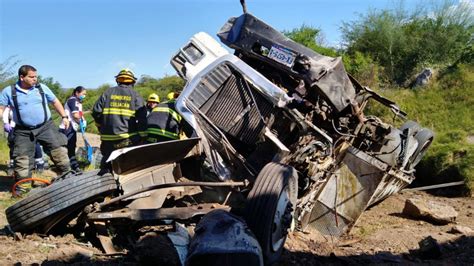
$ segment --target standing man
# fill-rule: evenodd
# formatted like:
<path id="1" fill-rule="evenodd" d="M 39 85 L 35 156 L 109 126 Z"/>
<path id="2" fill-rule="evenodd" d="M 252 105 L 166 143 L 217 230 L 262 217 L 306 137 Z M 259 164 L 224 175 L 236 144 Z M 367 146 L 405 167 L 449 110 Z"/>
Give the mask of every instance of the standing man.
<path id="1" fill-rule="evenodd" d="M 67 143 L 67 147 L 71 168 L 77 173 L 81 173 L 82 171 L 76 158 L 76 152 L 77 132 L 79 131 L 84 132 L 86 127 L 86 121 L 83 115 L 82 103 L 86 96 L 87 90 L 81 86 L 77 86 L 73 91 L 71 96 L 67 100 L 64 106 L 65 112 L 68 117 L 71 126 L 66 129 L 63 124 L 60 127 L 60 132 L 66 135 L 68 141 Z"/>
<path id="2" fill-rule="evenodd" d="M 147 142 L 152 143 L 172 140 L 176 140 L 180 138 L 182 117 L 175 109 L 176 98 L 179 94 L 172 92 L 168 94 L 168 101 L 163 103 L 158 104 L 150 113 L 147 118 Z"/>
<path id="3" fill-rule="evenodd" d="M 4 88 L 0 96 L 0 114 L 2 114 L 6 106 L 11 106 L 13 109 L 13 119 L 16 125 L 14 132 L 14 150 L 13 155 L 15 162 L 15 167 L 14 171 L 17 178 L 21 179 L 30 177 L 33 163 L 33 157 L 37 141 L 47 150 L 51 152 L 51 158 L 57 167 L 61 175 L 67 173 L 70 169 L 69 161 L 65 147 L 66 143 L 64 135 L 59 133 L 51 118 L 51 113 L 47 103 L 51 103 L 62 118 L 62 122 L 67 129 L 70 125 L 61 103 L 47 86 L 37 82 L 37 70 L 32 66 L 28 65 L 24 65 L 19 68 L 18 74 L 19 78 L 17 83 Z"/>
<path id="4" fill-rule="evenodd" d="M 111 171 L 111 165 L 106 163 L 107 159 L 114 150 L 138 144 L 141 142 L 142 138 L 146 136 L 146 116 L 147 114 L 143 99 L 133 88 L 137 79 L 131 70 L 127 69 L 123 69 L 115 76 L 118 86 L 112 87 L 105 91 L 96 102 L 92 110 L 92 114 L 101 135 L 101 149 L 102 156 L 100 176 Z"/>

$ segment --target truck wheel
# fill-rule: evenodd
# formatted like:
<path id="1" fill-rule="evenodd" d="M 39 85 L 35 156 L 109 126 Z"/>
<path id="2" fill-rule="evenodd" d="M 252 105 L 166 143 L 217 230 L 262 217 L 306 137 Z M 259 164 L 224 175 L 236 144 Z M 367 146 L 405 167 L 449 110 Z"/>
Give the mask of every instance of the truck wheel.
<path id="1" fill-rule="evenodd" d="M 281 255 L 286 238 L 293 219 L 294 209 L 297 198 L 297 173 L 294 168 L 286 165 L 275 163 L 268 163 L 262 170 L 257 177 L 253 186 L 247 197 L 248 201 L 245 215 L 249 227 L 255 235 L 261 246 L 265 264 L 270 265 L 276 262 Z"/>
<path id="2" fill-rule="evenodd" d="M 97 176 L 97 171 L 86 172 L 86 173 L 54 182 L 50 186 L 35 190 L 25 198 L 6 209 L 6 213 L 7 219 L 12 229 L 19 232 L 31 232 L 46 233 L 55 225 L 60 222 L 69 222 L 64 219 L 72 219 L 72 214 L 80 210 L 87 205 L 104 197 L 111 194 L 117 190 L 117 183 L 112 175 Z"/>
<path id="3" fill-rule="evenodd" d="M 423 128 L 417 132 L 415 136 L 415 138 L 418 142 L 418 146 L 414 153 L 412 163 L 411 161 L 410 167 L 413 168 L 420 162 L 426 152 L 428 148 L 431 144 L 434 138 L 434 135 L 432 131 L 426 128 Z"/>
<path id="4" fill-rule="evenodd" d="M 414 135 L 415 134 L 421 129 L 421 126 L 416 122 L 411 120 L 407 120 L 400 128 L 400 131 L 404 132 L 403 131 L 408 128 L 412 128 L 411 129 Z"/>

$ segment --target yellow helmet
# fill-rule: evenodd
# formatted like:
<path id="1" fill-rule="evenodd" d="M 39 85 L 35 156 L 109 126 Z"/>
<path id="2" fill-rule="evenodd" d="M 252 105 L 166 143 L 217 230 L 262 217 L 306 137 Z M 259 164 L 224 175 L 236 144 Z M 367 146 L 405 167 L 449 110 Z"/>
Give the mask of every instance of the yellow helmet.
<path id="1" fill-rule="evenodd" d="M 170 100 L 176 99 L 175 98 L 175 92 L 169 92 L 167 95 L 167 99 Z"/>
<path id="2" fill-rule="evenodd" d="M 159 103 L 160 101 L 160 99 L 158 95 L 154 93 L 153 93 L 149 95 L 147 99 L 147 102 L 152 102 Z"/>
<path id="3" fill-rule="evenodd" d="M 122 83 L 127 84 L 131 84 L 135 83 L 137 79 L 134 74 L 130 69 L 123 69 L 114 77 L 116 78 L 116 82 L 120 84 Z"/>

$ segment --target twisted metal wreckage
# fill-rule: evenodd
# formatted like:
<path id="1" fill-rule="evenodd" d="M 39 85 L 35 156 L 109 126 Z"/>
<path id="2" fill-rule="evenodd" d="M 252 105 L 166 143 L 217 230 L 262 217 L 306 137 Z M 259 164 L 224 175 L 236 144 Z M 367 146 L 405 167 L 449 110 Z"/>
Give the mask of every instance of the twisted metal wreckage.
<path id="1" fill-rule="evenodd" d="M 409 120 L 398 129 L 375 116 L 363 114 L 369 101 L 376 101 L 389 108 L 395 115 L 404 119 L 406 114 L 393 102 L 362 86 L 345 71 L 341 58 L 323 56 L 289 39 L 246 11 L 239 17 L 230 18 L 217 35 L 223 43 L 235 51 L 231 54 L 206 33 L 198 33 L 172 58 L 171 63 L 186 84 L 177 101 L 177 110 L 185 120 L 186 139 L 122 149 L 114 152 L 109 159 L 113 166 L 113 174 L 97 177 L 97 170 L 58 180 L 48 187 L 37 190 L 7 209 L 6 214 L 12 230 L 23 232 L 47 232 L 67 223 L 76 216 L 76 228 L 94 231 L 107 253 L 117 253 L 119 236 L 149 228 L 171 225 L 175 228 L 196 225 L 192 239 L 184 232 L 185 248 L 177 249 L 182 263 L 199 264 L 235 263 L 268 264 L 276 262 L 281 254 L 288 230 L 304 230 L 310 225 L 324 234 L 338 236 L 350 230 L 365 209 L 406 187 L 414 180 L 414 169 L 433 139 L 433 132 Z M 112 228 L 116 235 L 113 239 L 109 234 Z"/>

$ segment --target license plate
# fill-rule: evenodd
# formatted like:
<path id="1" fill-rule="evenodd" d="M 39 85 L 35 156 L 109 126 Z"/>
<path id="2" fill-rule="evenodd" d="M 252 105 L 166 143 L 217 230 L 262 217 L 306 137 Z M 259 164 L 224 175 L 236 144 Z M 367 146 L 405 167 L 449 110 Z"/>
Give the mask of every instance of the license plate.
<path id="1" fill-rule="evenodd" d="M 272 45 L 272 46 L 267 56 L 273 60 L 291 68 L 293 66 L 296 54 L 290 50 L 286 48 L 276 45 Z"/>

